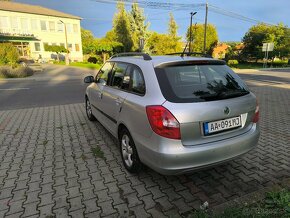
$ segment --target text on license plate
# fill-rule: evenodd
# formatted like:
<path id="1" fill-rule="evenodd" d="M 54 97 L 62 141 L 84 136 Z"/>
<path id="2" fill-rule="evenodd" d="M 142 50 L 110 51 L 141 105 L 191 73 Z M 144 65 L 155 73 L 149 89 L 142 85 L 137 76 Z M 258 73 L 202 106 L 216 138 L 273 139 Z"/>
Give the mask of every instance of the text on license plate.
<path id="1" fill-rule="evenodd" d="M 238 127 L 239 127 L 242 125 L 241 121 L 241 117 L 239 116 L 237 117 L 235 117 L 227 119 L 216 121 L 205 123 L 204 124 L 204 134 L 207 135 L 218 132 L 223 131 L 228 129 L 232 129 Z"/>

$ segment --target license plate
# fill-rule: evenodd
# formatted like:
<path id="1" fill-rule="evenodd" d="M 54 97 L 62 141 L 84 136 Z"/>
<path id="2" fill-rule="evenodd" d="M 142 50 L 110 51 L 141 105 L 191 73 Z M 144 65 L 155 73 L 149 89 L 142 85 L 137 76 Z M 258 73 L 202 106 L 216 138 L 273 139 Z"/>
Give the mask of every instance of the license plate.
<path id="1" fill-rule="evenodd" d="M 239 116 L 237 117 L 235 117 L 227 119 L 216 121 L 211 122 L 207 122 L 203 124 L 204 128 L 204 133 L 205 135 L 209 135 L 215 133 L 216 133 L 227 130 L 239 127 L 243 124 L 241 122 L 241 117 Z"/>

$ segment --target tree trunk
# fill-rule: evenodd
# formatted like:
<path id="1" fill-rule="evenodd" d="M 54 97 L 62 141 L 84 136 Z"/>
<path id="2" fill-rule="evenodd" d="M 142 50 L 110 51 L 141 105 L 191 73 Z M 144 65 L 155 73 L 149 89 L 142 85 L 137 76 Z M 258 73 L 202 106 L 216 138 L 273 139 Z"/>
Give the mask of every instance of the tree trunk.
<path id="1" fill-rule="evenodd" d="M 59 53 L 57 53 L 57 62 L 59 63 L 60 62 L 59 57 Z"/>

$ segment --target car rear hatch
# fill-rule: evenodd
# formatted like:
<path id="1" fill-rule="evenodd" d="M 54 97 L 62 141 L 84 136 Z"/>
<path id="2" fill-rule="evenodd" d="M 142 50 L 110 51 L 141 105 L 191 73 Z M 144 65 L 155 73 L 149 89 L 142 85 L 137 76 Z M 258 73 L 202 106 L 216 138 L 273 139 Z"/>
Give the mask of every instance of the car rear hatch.
<path id="1" fill-rule="evenodd" d="M 243 134 L 250 130 L 253 124 L 252 120 L 255 114 L 256 106 L 255 96 L 251 93 L 241 79 L 228 67 L 221 61 L 186 61 L 160 65 L 155 68 L 156 73 L 162 93 L 167 101 L 162 105 L 166 108 L 173 114 L 180 124 L 181 140 L 184 146 L 193 146 L 222 140 Z"/>

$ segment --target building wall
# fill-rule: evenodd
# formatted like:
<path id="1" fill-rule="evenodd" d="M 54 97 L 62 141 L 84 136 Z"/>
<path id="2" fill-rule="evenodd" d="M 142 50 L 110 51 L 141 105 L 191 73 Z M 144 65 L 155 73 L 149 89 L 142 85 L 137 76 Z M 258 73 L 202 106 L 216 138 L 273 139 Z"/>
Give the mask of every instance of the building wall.
<path id="1" fill-rule="evenodd" d="M 0 32 L 4 33 L 17 34 L 32 34 L 41 41 L 33 41 L 29 42 L 30 46 L 29 51 L 31 58 L 38 59 L 40 54 L 43 60 L 49 61 L 53 57 L 51 52 L 46 52 L 44 49 L 44 44 L 47 43 L 50 45 L 61 45 L 65 46 L 65 37 L 64 24 L 61 23 L 60 20 L 66 24 L 67 30 L 67 36 L 69 48 L 70 52 L 69 57 L 71 61 L 82 61 L 83 59 L 81 36 L 80 24 L 80 20 L 76 19 L 55 17 L 51 16 L 40 15 L 23 13 L 6 11 L 0 10 Z"/>

